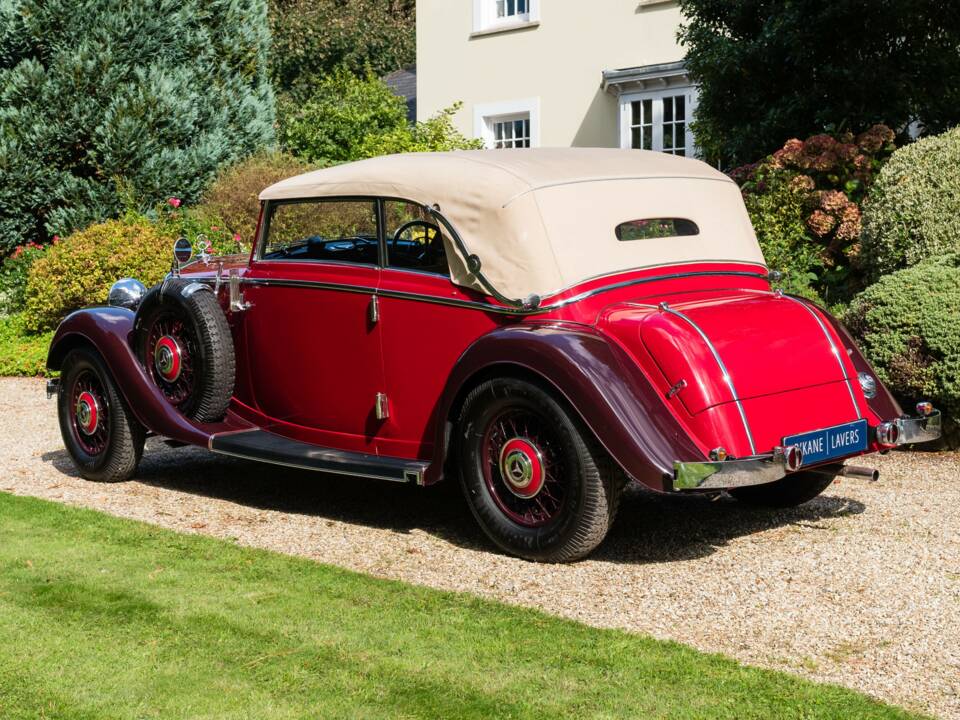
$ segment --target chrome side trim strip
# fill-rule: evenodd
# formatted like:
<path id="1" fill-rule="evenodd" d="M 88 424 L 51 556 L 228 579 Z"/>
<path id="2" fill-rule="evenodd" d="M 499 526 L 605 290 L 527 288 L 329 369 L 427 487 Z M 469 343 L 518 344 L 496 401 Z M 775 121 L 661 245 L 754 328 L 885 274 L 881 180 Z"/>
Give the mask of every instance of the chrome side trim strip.
<path id="1" fill-rule="evenodd" d="M 849 395 L 858 419 L 862 419 L 862 415 L 854 393 L 851 379 L 848 374 L 838 347 L 833 338 L 830 334 L 825 324 L 816 312 L 808 305 L 800 299 L 783 294 L 783 298 L 793 301 L 803 307 L 816 321 L 828 342 L 840 368 L 848 389 Z"/>
<path id="2" fill-rule="evenodd" d="M 714 345 L 706 334 L 694 321 L 684 314 L 669 307 L 664 303 L 659 308 L 664 312 L 671 314 L 687 322 L 701 337 L 716 361 L 723 375 L 724 380 L 730 390 L 742 421 L 749 443 L 752 455 L 756 455 L 757 451 L 746 414 L 735 387 L 731 376 Z"/>
<path id="3" fill-rule="evenodd" d="M 559 301 L 533 309 L 527 309 L 520 307 L 496 305 L 482 302 L 441 297 L 430 295 L 401 291 L 378 289 L 371 286 L 364 286 L 306 280 L 253 278 L 242 278 L 240 282 L 254 285 L 311 288 L 354 293 L 375 294 L 386 297 L 468 308 L 494 313 L 515 316 L 529 316 L 547 313 L 606 292 L 654 282 L 692 277 L 725 276 L 746 277 L 766 279 L 766 274 L 743 271 L 691 271 L 638 278 L 614 283 L 589 290 Z"/>

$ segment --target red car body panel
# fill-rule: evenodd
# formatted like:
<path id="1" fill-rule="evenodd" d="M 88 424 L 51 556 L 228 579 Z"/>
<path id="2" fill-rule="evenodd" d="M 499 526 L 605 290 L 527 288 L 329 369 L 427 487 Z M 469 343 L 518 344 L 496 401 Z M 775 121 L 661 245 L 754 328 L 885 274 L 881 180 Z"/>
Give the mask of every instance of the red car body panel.
<path id="1" fill-rule="evenodd" d="M 441 479 L 450 443 L 450 428 L 466 391 L 492 373 L 524 374 L 560 392 L 627 474 L 656 490 L 669 490 L 674 461 L 702 461 L 718 446 L 739 457 L 768 452 L 788 435 L 866 417 L 872 426 L 898 409 L 886 389 L 868 403 L 853 378 L 867 364 L 838 323 L 815 307 L 772 292 L 761 266 L 739 263 L 698 263 L 636 270 L 583 283 L 541 301 L 546 311 L 520 315 L 487 297 L 428 273 L 320 262 L 238 261 L 231 257 L 220 274 L 239 269 L 249 310 L 229 312 L 224 290 L 220 297 L 233 331 L 238 361 L 235 398 L 225 422 L 202 428 L 178 415 L 150 383 L 130 346 L 134 313 L 113 308 L 78 312 L 62 324 L 51 347 L 49 367 L 56 368 L 70 342 L 84 339 L 101 351 L 140 421 L 153 431 L 181 441 L 202 444 L 215 432 L 254 426 L 319 447 L 430 461 L 426 483 Z M 219 271 L 217 260 L 189 265 L 182 276 L 211 283 Z M 722 359 L 737 393 L 730 388 L 709 346 L 689 322 L 659 308 L 662 302 L 697 325 Z M 373 400 L 380 391 L 389 397 L 389 418 L 376 420 Z M 682 378 L 688 386 L 673 395 L 669 391 Z M 754 440 L 751 448 L 741 407 Z"/>

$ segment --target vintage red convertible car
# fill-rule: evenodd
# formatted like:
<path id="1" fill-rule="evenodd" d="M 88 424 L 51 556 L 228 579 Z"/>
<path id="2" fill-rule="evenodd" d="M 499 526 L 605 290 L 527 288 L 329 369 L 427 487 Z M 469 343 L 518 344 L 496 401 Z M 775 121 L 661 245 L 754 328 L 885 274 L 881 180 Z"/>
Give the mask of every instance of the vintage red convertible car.
<path id="1" fill-rule="evenodd" d="M 774 289 L 736 184 L 703 162 L 643 151 L 544 149 L 388 156 L 312 172 L 265 189 L 257 240 L 250 257 L 191 257 L 190 245 L 178 244 L 173 272 L 150 291 L 134 279 L 118 281 L 106 306 L 78 310 L 63 321 L 52 342 L 47 366 L 62 373 L 48 390 L 58 394 L 61 435 L 82 476 L 93 480 L 120 481 L 134 474 L 148 433 L 229 455 L 287 466 L 426 485 L 458 476 L 473 515 L 492 540 L 508 552 L 533 560 L 562 561 L 583 557 L 602 541 L 613 520 L 624 485 L 630 478 L 657 492 L 723 492 L 754 505 L 789 506 L 813 499 L 840 473 L 877 477 L 875 471 L 841 464 L 847 458 L 940 436 L 940 413 L 924 402 L 906 417 L 838 321 L 814 304 Z"/>

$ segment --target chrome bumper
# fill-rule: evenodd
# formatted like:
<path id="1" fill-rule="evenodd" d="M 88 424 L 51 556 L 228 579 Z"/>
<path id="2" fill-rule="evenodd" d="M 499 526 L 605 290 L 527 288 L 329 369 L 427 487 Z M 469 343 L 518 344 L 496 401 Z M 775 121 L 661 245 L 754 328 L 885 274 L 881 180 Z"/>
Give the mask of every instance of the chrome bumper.
<path id="1" fill-rule="evenodd" d="M 789 472 L 783 448 L 776 448 L 772 453 L 740 460 L 689 462 L 674 462 L 673 490 L 708 489 L 725 489 L 770 483 L 785 477 Z M 886 448 L 935 440 L 941 437 L 942 416 L 939 410 L 931 410 L 928 414 L 915 417 L 903 417 L 884 423 L 895 427 L 896 431 Z"/>
<path id="2" fill-rule="evenodd" d="M 773 453 L 768 455 L 739 460 L 731 460 L 711 462 L 674 462 L 673 490 L 704 489 L 724 489 L 769 483 L 780 479 L 787 474 L 786 464 L 782 453 Z"/>
<path id="3" fill-rule="evenodd" d="M 942 420 L 941 411 L 933 410 L 930 414 L 920 417 L 904 417 L 893 421 L 900 431 L 895 445 L 900 445 L 932 441 L 940 438 L 942 434 Z"/>

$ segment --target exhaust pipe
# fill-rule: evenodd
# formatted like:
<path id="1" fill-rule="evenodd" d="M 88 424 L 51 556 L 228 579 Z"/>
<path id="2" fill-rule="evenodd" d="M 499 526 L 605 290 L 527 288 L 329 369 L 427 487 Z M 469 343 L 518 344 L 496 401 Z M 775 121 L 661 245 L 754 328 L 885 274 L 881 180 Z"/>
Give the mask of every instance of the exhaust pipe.
<path id="1" fill-rule="evenodd" d="M 879 470 L 860 466 L 844 465 L 838 473 L 838 476 L 864 478 L 874 482 L 879 479 Z"/>

